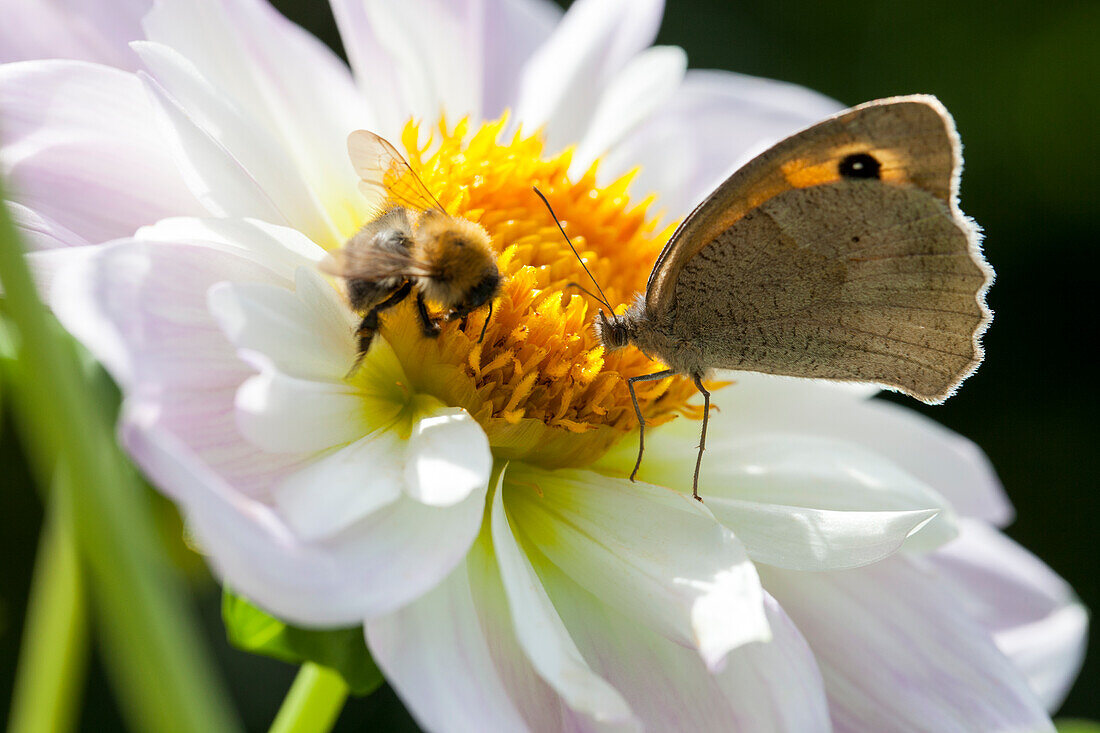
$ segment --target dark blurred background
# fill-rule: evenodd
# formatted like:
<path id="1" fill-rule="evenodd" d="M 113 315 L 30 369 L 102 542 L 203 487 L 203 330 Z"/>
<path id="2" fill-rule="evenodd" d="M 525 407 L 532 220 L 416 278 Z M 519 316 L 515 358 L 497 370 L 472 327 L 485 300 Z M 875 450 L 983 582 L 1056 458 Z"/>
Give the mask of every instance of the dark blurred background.
<path id="1" fill-rule="evenodd" d="M 1072 584 L 1089 608 L 1100 608 L 1096 539 L 1100 505 L 1096 492 L 1097 434 L 1091 385 L 1093 317 L 1088 315 L 1098 264 L 1100 180 L 1095 128 L 1100 119 L 1100 3 L 1008 0 L 997 3 L 973 0 L 798 1 L 670 0 L 658 42 L 685 47 L 692 67 L 726 69 L 800 83 L 849 104 L 897 94 L 934 93 L 952 110 L 967 148 L 962 190 L 963 209 L 985 227 L 986 253 L 998 274 L 989 298 L 997 318 L 985 338 L 987 358 L 979 373 L 945 406 L 930 408 L 906 402 L 976 441 L 992 457 L 1019 515 L 1007 532 L 1047 562 Z M 0 513 L 0 553 L 5 566 L 0 594 L 0 711 L 5 719 L 41 513 L 8 416 L 0 431 L 0 466 L 3 472 L 3 509 Z M 296 671 L 290 666 L 238 652 L 225 644 L 218 613 L 219 591 L 200 568 L 192 568 L 207 630 L 243 718 L 251 730 L 266 730 Z M 385 689 L 366 699 L 350 699 L 336 730 L 416 730 L 392 692 Z M 1060 715 L 1100 719 L 1100 645 L 1093 641 L 1081 675 Z M 112 731 L 121 725 L 98 659 L 93 665 L 81 728 Z M 335 25 L 326 5 L 315 0 L 275 0 L 275 6 L 340 51 Z"/>

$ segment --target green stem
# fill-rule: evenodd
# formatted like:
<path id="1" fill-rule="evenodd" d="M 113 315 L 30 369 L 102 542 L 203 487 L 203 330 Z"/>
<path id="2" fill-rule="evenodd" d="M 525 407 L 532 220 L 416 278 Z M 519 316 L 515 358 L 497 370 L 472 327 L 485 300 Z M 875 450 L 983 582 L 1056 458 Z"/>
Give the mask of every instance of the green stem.
<path id="1" fill-rule="evenodd" d="M 339 674 L 328 668 L 312 663 L 302 665 L 268 733 L 325 733 L 331 729 L 343 707 L 348 693 L 348 686 Z"/>
<path id="2" fill-rule="evenodd" d="M 240 727 L 221 685 L 180 579 L 168 561 L 156 535 L 148 499 L 135 474 L 120 453 L 103 405 L 95 404 L 93 383 L 80 371 L 71 341 L 60 333 L 39 300 L 5 206 L 0 206 L 0 279 L 4 288 L 5 310 L 18 336 L 18 356 L 11 368 L 14 399 L 30 454 L 37 454 L 38 465 L 58 466 L 57 495 L 66 494 L 71 505 L 75 537 L 93 600 L 116 695 L 132 729 L 147 731 L 230 731 Z"/>
<path id="3" fill-rule="evenodd" d="M 71 524 L 72 518 L 64 492 L 55 491 L 49 503 L 47 517 L 42 530 L 31 589 L 9 721 L 9 733 L 61 733 L 72 729 L 76 719 L 88 658 L 88 641 L 87 606 Z"/>

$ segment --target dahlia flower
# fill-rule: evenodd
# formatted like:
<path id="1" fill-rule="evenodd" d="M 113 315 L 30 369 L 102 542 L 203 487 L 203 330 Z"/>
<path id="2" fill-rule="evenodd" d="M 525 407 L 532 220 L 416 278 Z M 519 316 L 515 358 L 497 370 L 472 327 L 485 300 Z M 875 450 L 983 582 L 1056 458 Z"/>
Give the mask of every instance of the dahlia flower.
<path id="1" fill-rule="evenodd" d="M 689 498 L 699 415 L 691 383 L 675 377 L 641 386 L 638 396 L 653 430 L 638 483 L 627 481 L 636 446 L 636 422 L 623 379 L 660 368 L 632 349 L 604 355 L 590 327 L 594 309 L 569 283 L 584 275 L 531 186 L 543 191 L 612 303 L 625 303 L 640 289 L 672 225 L 744 158 L 840 106 L 799 87 L 722 72 L 688 71 L 682 49 L 651 46 L 664 8 L 658 0 L 579 0 L 564 14 L 541 0 L 432 1 L 332 0 L 352 69 L 261 0 L 159 0 L 135 25 L 142 3 L 79 18 L 83 36 L 55 25 L 31 59 L 0 66 L 1 164 L 15 192 L 9 206 L 38 252 L 30 254 L 57 317 L 108 367 L 126 395 L 120 431 L 124 445 L 153 483 L 177 502 L 214 569 L 226 583 L 277 617 L 309 628 L 363 624 L 369 650 L 413 715 L 427 729 L 1043 730 L 1076 673 L 1083 647 L 1086 613 L 1053 571 L 997 531 L 1013 514 L 987 461 L 971 442 L 902 407 L 871 399 L 876 390 L 736 373 L 717 391 L 700 487 L 705 505 Z M 374 204 L 359 193 L 344 141 L 362 127 L 394 141 L 449 213 L 480 223 L 492 237 L 506 283 L 491 312 L 444 324 L 437 339 L 422 337 L 412 305 L 395 308 L 356 370 L 355 312 L 317 264 L 358 230 Z"/>

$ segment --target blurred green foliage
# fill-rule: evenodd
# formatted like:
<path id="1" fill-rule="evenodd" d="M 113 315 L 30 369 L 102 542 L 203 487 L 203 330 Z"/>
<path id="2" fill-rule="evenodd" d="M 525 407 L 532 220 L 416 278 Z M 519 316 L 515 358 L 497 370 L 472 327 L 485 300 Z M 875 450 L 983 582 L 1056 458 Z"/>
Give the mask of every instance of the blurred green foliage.
<path id="1" fill-rule="evenodd" d="M 849 104 L 889 95 L 920 92 L 936 94 L 954 114 L 967 149 L 961 206 L 986 229 L 986 252 L 999 275 L 989 297 L 997 318 L 986 337 L 987 361 L 956 397 L 938 409 L 907 403 L 975 440 L 992 458 L 1019 512 L 1009 533 L 1066 577 L 1091 609 L 1100 608 L 1100 583 L 1094 537 L 1100 502 L 1097 498 L 1097 420 L 1091 413 L 1090 296 L 1097 267 L 1098 146 L 1094 128 L 1100 118 L 1100 4 L 1093 0 L 989 3 L 976 0 L 851 0 L 847 3 L 777 0 L 765 3 L 730 0 L 670 0 L 658 41 L 686 48 L 692 67 L 727 69 L 804 84 Z M 0 551 L 8 565 L 0 584 L 0 685 L 6 706 L 42 512 L 8 415 L 0 423 L 0 463 L 4 478 L 0 516 Z M 294 667 L 232 648 L 225 640 L 217 588 L 200 580 L 192 589 L 202 603 L 204 627 L 247 728 L 262 731 L 270 722 L 294 676 Z M 385 686 L 369 698 L 350 699 L 336 730 L 417 730 L 391 691 Z M 1081 676 L 1061 714 L 1100 720 L 1100 649 L 1094 641 Z M 120 721 L 98 660 L 92 670 L 80 727 L 89 730 L 117 730 Z M 274 0 L 282 11 L 339 50 L 335 25 L 325 3 L 314 0 Z M 1093 731 L 1097 726 L 1066 721 L 1060 731 Z"/>

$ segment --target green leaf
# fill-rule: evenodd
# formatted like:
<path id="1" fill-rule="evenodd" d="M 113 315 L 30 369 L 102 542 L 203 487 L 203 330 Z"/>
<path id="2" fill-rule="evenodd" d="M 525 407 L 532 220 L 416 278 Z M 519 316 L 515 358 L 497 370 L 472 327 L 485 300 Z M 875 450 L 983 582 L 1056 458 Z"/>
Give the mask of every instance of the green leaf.
<path id="1" fill-rule="evenodd" d="M 380 686 L 384 679 L 366 646 L 362 627 L 323 630 L 305 629 L 290 625 L 261 610 L 242 597 L 225 588 L 223 592 L 222 615 L 229 642 L 242 650 L 296 664 L 311 662 L 336 671 L 343 677 L 351 693 L 360 696 L 368 695 Z"/>
<path id="2" fill-rule="evenodd" d="M 1100 723 L 1081 719 L 1060 719 L 1055 721 L 1055 727 L 1059 733 L 1100 733 Z"/>

